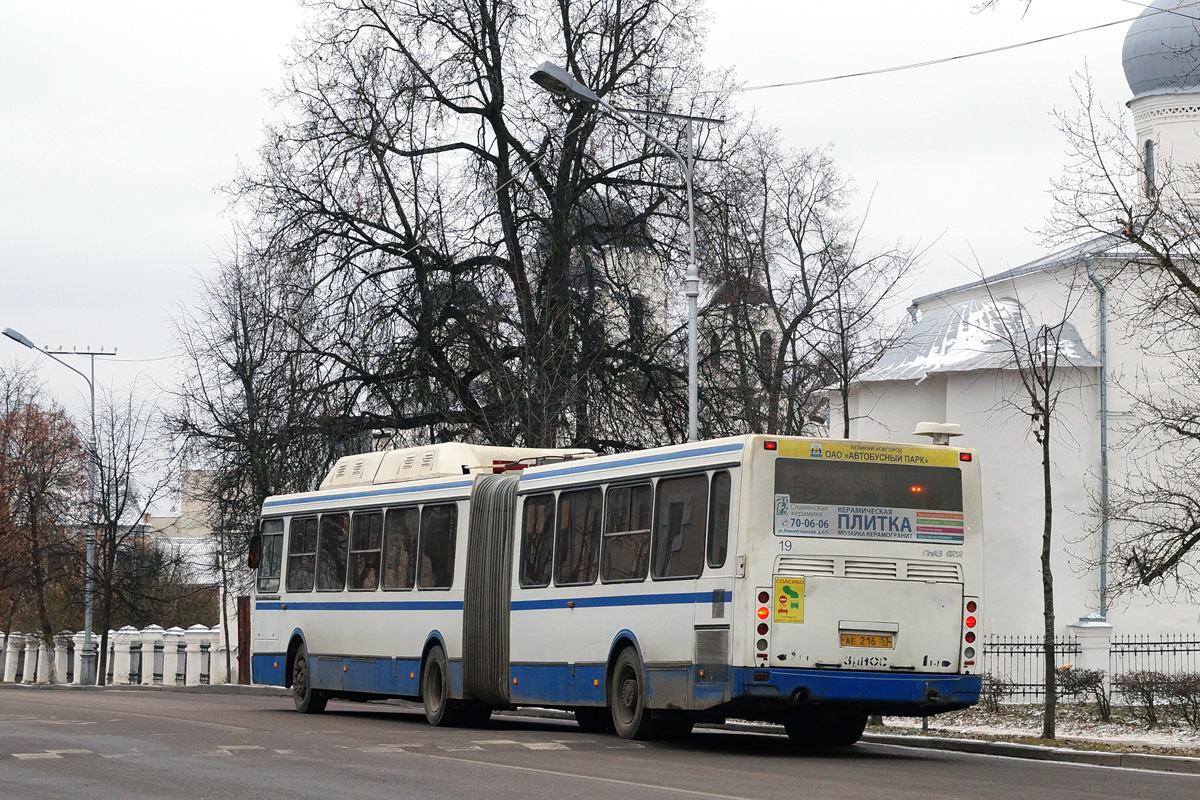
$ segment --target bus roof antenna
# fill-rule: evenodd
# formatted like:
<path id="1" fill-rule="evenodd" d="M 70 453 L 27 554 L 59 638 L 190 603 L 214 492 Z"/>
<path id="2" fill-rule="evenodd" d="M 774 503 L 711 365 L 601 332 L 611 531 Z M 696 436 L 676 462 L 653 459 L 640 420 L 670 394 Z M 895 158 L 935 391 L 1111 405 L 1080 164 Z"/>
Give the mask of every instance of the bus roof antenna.
<path id="1" fill-rule="evenodd" d="M 914 431 L 914 435 L 930 437 L 933 444 L 946 446 L 950 444 L 950 438 L 964 435 L 960 424 L 951 423 L 919 422 Z"/>

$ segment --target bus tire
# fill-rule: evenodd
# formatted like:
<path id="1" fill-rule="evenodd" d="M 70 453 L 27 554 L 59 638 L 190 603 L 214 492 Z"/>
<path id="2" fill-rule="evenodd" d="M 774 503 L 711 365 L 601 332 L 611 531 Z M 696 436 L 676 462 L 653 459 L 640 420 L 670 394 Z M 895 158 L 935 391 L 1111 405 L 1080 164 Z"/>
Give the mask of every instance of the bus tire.
<path id="1" fill-rule="evenodd" d="M 452 727 L 460 724 L 460 720 L 457 705 L 450 697 L 450 674 L 447 660 L 442 646 L 434 646 L 427 655 L 422 671 L 422 699 L 426 718 L 429 724 L 436 727 Z"/>
<path id="2" fill-rule="evenodd" d="M 854 710 L 809 709 L 802 713 L 798 713 L 785 723 L 785 729 L 792 743 L 804 749 L 817 749 L 848 746 L 856 743 L 862 736 L 867 720 L 867 713 Z"/>
<path id="3" fill-rule="evenodd" d="M 579 707 L 574 710 L 574 715 L 577 723 L 582 730 L 588 733 L 610 733 L 614 730 L 612 713 L 608 707 Z"/>
<path id="4" fill-rule="evenodd" d="M 655 728 L 647 702 L 647 691 L 645 671 L 636 650 L 630 646 L 620 653 L 615 663 L 610 684 L 611 715 L 614 730 L 620 738 L 634 740 L 653 738 Z"/>
<path id="5" fill-rule="evenodd" d="M 292 673 L 292 686 L 294 703 L 298 712 L 309 714 L 315 714 L 322 713 L 326 708 L 328 699 L 327 695 L 311 686 L 306 647 L 302 643 L 296 653 Z"/>

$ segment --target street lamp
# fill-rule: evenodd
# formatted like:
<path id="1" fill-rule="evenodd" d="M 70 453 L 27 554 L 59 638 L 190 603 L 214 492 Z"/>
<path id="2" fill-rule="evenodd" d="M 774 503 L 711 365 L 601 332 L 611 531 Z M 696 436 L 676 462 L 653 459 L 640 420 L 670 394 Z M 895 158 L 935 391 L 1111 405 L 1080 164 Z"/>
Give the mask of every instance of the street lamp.
<path id="1" fill-rule="evenodd" d="M 93 576 L 95 557 L 95 497 L 97 446 L 95 413 L 94 356 L 101 354 L 88 351 L 79 354 L 91 356 L 91 377 L 59 358 L 54 353 L 63 351 L 51 351 L 38 347 L 28 338 L 11 328 L 5 328 L 2 334 L 26 347 L 40 352 L 56 361 L 82 377 L 88 383 L 90 398 L 91 440 L 88 461 L 88 485 L 89 499 L 88 503 L 89 529 L 86 536 L 85 609 L 83 653 L 81 659 L 80 684 L 93 685 L 96 681 L 96 654 L 92 636 L 93 598 Z"/>
<path id="2" fill-rule="evenodd" d="M 695 256 L 695 230 L 693 192 L 693 122 L 721 125 L 725 120 L 636 109 L 619 108 L 608 103 L 591 89 L 578 81 L 565 69 L 550 62 L 544 62 L 531 76 L 532 81 L 559 98 L 573 98 L 596 104 L 602 110 L 634 128 L 663 148 L 680 163 L 685 181 L 688 205 L 689 237 L 689 262 L 685 280 L 685 294 L 688 299 L 688 442 L 695 442 L 698 438 L 698 348 L 697 344 L 699 277 Z M 670 145 L 630 117 L 630 113 L 685 121 L 688 141 L 688 154 L 686 159 Z"/>

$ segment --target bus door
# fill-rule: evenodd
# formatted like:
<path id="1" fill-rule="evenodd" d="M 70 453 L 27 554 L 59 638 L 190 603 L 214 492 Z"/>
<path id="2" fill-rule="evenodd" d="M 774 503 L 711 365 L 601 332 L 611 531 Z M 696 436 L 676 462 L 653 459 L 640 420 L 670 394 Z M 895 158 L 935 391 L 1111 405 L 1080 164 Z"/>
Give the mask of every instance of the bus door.
<path id="1" fill-rule="evenodd" d="M 729 558 L 731 492 L 731 471 L 718 470 L 708 476 L 708 493 L 706 513 L 704 561 L 701 577 L 697 580 L 693 616 L 693 707 L 700 710 L 730 700 L 730 677 L 733 570 Z"/>

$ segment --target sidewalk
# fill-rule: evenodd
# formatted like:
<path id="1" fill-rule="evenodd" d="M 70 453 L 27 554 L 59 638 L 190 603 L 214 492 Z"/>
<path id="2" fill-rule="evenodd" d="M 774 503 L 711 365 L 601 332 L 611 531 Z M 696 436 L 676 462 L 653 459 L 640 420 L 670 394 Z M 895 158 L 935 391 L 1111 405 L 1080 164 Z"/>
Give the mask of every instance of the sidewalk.
<path id="1" fill-rule="evenodd" d="M 862 742 L 895 746 L 1078 764 L 1200 775 L 1200 758 L 1072 749 L 1067 747 L 1032 745 L 1002 741 L 868 732 L 862 736 Z M 53 690 L 62 691 L 169 692 L 290 697 L 290 689 L 275 686 L 230 684 L 190 686 L 116 686 L 90 687 L 71 685 L 0 684 L 0 690 Z M 723 724 L 700 724 L 700 728 L 772 735 L 783 735 L 781 729 L 774 725 L 746 722 L 730 722 Z M 506 715 L 562 720 L 574 719 L 570 712 L 547 709 L 522 709 L 498 713 Z M 416 708 L 420 705 L 404 703 Z"/>

